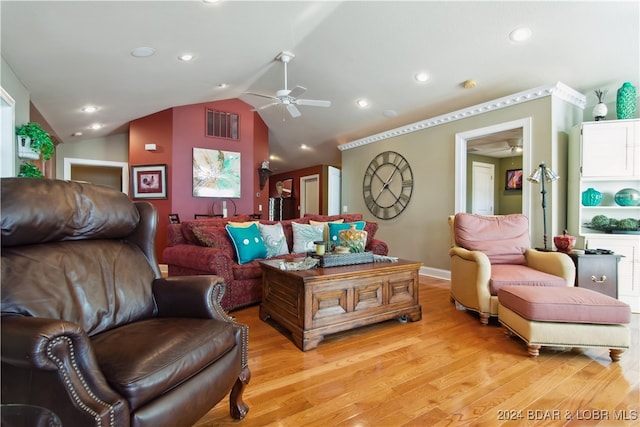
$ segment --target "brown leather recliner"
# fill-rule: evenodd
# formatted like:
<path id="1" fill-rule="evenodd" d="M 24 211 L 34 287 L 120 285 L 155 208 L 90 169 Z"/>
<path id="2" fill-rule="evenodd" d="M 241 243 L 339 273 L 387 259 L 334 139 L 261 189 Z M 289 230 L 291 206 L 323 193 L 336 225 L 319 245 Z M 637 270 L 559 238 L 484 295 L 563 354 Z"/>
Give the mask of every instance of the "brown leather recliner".
<path id="1" fill-rule="evenodd" d="M 218 276 L 161 277 L 154 251 L 157 217 L 156 209 L 148 202 L 131 202 L 125 194 L 102 186 L 56 180 L 21 178 L 1 179 L 1 219 L 2 237 L 1 270 L 1 320 L 2 402 L 31 404 L 48 408 L 59 416 L 65 426 L 191 426 L 230 392 L 230 412 L 235 419 L 242 419 L 249 409 L 242 400 L 242 393 L 250 378 L 247 357 L 248 328 L 227 316 L 219 304 L 224 292 L 224 283 Z"/>

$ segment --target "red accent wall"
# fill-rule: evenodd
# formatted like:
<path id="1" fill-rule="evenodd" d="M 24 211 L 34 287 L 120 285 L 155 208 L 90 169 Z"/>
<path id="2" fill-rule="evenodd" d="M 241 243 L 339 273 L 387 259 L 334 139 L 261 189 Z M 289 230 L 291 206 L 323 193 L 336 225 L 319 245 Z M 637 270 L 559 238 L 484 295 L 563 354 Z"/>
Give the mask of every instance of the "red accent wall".
<path id="1" fill-rule="evenodd" d="M 265 209 L 268 203 L 268 194 L 260 192 L 257 170 L 263 160 L 268 159 L 268 129 L 257 113 L 251 111 L 252 107 L 237 98 L 171 108 L 130 122 L 129 143 L 129 158 L 130 166 L 155 164 L 167 164 L 168 198 L 165 200 L 148 200 L 158 208 L 159 221 L 156 245 L 156 251 L 159 261 L 163 263 L 161 255 L 167 243 L 168 214 L 177 213 L 182 220 L 193 219 L 195 213 L 210 213 L 214 198 L 193 197 L 192 192 L 192 152 L 194 147 L 237 152 L 241 153 L 241 198 L 234 199 L 238 214 L 256 213 L 258 204 L 262 204 Z M 207 108 L 239 115 L 239 140 L 234 140 L 205 136 Z M 156 144 L 156 151 L 144 151 L 144 145 L 151 143 Z"/>

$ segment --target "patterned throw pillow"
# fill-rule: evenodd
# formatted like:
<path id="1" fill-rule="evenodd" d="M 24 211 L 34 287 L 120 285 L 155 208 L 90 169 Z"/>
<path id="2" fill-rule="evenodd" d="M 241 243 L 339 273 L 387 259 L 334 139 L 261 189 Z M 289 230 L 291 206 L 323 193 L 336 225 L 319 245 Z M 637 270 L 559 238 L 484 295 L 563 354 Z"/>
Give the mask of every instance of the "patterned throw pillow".
<path id="1" fill-rule="evenodd" d="M 266 258 L 271 258 L 280 255 L 289 254 L 286 238 L 281 224 L 279 223 L 271 225 L 258 223 L 260 233 L 266 246 L 267 252 Z"/>
<path id="2" fill-rule="evenodd" d="M 239 264 L 247 263 L 259 258 L 265 258 L 267 254 L 267 249 L 258 228 L 255 224 L 252 224 L 248 227 L 233 227 L 229 225 L 225 227 L 234 245 Z"/>
<path id="3" fill-rule="evenodd" d="M 293 235 L 294 243 L 292 253 L 304 253 L 315 250 L 314 241 L 319 241 L 323 240 L 324 225 L 315 225 L 301 224 L 294 222 L 292 223 L 293 231 Z"/>
<path id="4" fill-rule="evenodd" d="M 356 224 L 355 225 L 356 230 L 364 230 L 365 225 L 365 221 L 359 221 L 355 222 L 339 224 L 331 223 L 328 224 L 329 228 L 329 240 L 331 244 L 339 245 L 339 233 L 341 230 L 345 230 L 349 229 L 352 224 Z"/>

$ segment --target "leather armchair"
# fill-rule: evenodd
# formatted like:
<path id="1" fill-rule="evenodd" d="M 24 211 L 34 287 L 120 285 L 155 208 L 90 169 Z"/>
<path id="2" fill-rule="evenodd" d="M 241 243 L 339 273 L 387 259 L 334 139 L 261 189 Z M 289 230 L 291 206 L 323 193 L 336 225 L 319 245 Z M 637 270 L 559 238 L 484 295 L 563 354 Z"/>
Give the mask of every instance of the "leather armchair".
<path id="1" fill-rule="evenodd" d="M 241 420 L 249 409 L 242 399 L 242 393 L 250 378 L 247 357 L 248 328 L 227 316 L 220 306 L 225 284 L 218 276 L 162 277 L 156 260 L 154 242 L 157 224 L 157 210 L 148 202 L 132 203 L 124 193 L 96 185 L 47 179 L 7 178 L 1 180 L 2 272 L 1 329 L 2 402 L 30 404 L 48 408 L 59 416 L 65 426 L 191 426 L 228 394 L 231 417 Z"/>
<path id="2" fill-rule="evenodd" d="M 524 215 L 515 214 L 511 215 L 484 216 L 462 213 L 448 217 L 451 235 L 451 248 L 449 252 L 451 265 L 451 298 L 459 307 L 478 312 L 481 324 L 488 324 L 490 317 L 498 315 L 498 289 L 505 285 L 548 286 L 574 286 L 575 267 L 570 257 L 565 254 L 556 252 L 543 252 L 530 248 L 528 220 Z"/>

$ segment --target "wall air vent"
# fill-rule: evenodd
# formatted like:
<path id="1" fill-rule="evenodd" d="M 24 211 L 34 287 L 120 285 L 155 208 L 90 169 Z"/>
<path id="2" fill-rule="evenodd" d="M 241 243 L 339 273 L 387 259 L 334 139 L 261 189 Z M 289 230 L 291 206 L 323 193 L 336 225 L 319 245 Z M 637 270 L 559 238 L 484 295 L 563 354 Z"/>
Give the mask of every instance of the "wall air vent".
<path id="1" fill-rule="evenodd" d="M 233 139 L 239 139 L 239 115 L 236 114 L 206 109 L 206 136 Z"/>

